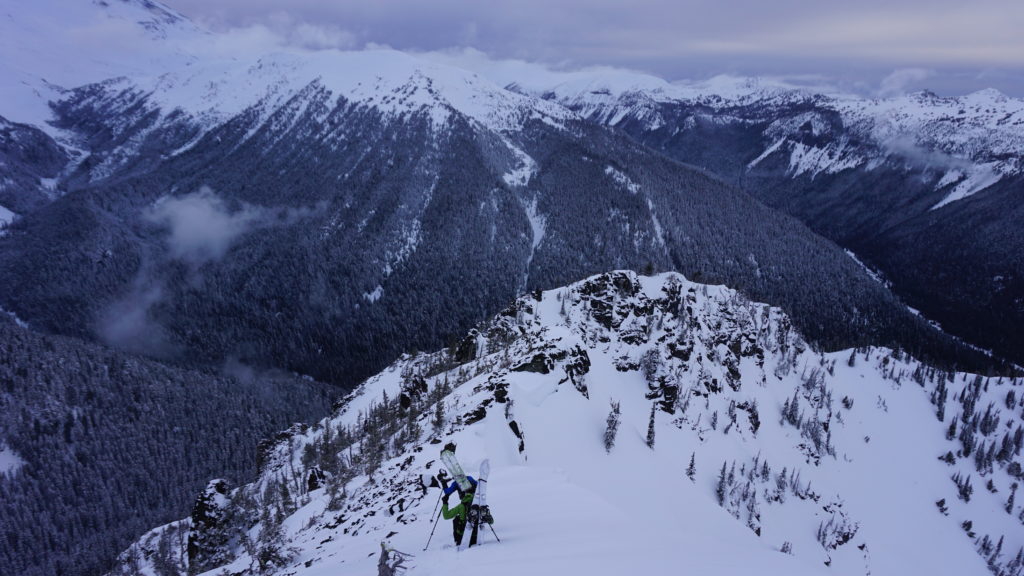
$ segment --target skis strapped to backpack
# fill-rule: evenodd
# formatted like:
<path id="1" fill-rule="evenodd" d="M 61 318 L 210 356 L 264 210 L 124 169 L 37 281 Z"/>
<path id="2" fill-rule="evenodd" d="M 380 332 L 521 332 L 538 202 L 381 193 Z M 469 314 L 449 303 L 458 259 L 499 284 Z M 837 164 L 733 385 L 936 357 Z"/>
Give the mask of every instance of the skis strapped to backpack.
<path id="1" fill-rule="evenodd" d="M 445 450 L 441 454 L 441 459 L 445 467 L 453 477 L 463 493 L 469 491 L 472 487 L 460 464 L 458 462 L 453 451 Z"/>

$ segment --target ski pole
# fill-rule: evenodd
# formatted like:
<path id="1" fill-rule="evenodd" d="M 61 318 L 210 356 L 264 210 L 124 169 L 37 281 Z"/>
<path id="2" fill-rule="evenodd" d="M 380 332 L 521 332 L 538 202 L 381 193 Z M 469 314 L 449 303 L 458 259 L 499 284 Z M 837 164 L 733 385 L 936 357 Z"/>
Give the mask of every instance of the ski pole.
<path id="1" fill-rule="evenodd" d="M 488 525 L 496 539 L 500 544 L 501 541 L 500 539 L 494 530 L 493 525 L 489 523 L 488 524 Z"/>
<path id="2" fill-rule="evenodd" d="M 438 499 L 435 503 L 435 507 L 432 513 L 432 515 L 437 512 L 437 509 L 442 497 L 444 490 L 443 485 L 439 495 Z"/>
<path id="3" fill-rule="evenodd" d="M 427 542 L 423 550 L 425 551 L 428 549 L 430 541 L 432 540 L 432 537 L 436 529 L 436 527 L 441 517 L 441 514 L 439 513 L 436 519 L 429 537 Z"/>

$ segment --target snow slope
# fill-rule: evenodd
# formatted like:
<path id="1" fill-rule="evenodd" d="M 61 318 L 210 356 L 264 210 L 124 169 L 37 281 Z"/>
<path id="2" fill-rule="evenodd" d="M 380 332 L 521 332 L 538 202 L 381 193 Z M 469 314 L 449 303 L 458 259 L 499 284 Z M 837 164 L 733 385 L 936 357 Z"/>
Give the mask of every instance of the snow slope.
<path id="1" fill-rule="evenodd" d="M 295 426 L 261 449 L 261 480 L 218 497 L 218 513 L 192 514 L 191 542 L 221 542 L 191 556 L 197 572 L 251 574 L 262 564 L 266 572 L 310 575 L 373 574 L 382 541 L 413 556 L 408 574 L 484 574 L 500 576 L 530 573 L 871 574 L 983 574 L 988 563 L 1009 574 L 1020 574 L 1021 505 L 1006 505 L 1015 476 L 1020 476 L 1021 381 L 942 373 L 890 349 L 869 349 L 822 354 L 810 349 L 780 310 L 751 302 L 726 287 L 693 284 L 675 273 L 649 277 L 615 271 L 557 290 L 525 296 L 446 351 L 404 358 L 354 391 L 331 416 L 311 427 Z M 493 466 L 488 495 L 500 544 L 485 530 L 481 546 L 459 553 L 452 547 L 449 523 L 438 526 L 427 551 L 439 491 L 430 487 L 441 444 L 456 441 L 461 464 L 472 475 L 485 457 Z M 159 530 L 121 556 L 148 574 L 159 553 Z M 603 444 L 610 400 L 621 404 L 621 421 L 610 451 Z M 952 420 L 977 430 L 971 440 L 945 439 Z M 973 493 L 960 500 L 953 476 L 972 477 Z M 985 459 L 989 442 L 1002 447 L 996 457 Z M 176 536 L 177 524 L 167 527 L 167 547 Z M 206 516 L 235 519 L 202 524 Z M 937 459 L 949 451 L 952 464 Z"/>
<path id="2" fill-rule="evenodd" d="M 158 70 L 187 65 L 197 58 L 188 48 L 206 34 L 189 20 L 162 3 L 152 0 L 35 0 L 31 2 L 5 0 L 0 9 L 0 52 L 5 56 L 0 61 L 0 75 L 4 80 L 0 85 L 0 114 L 13 121 L 33 124 L 44 129 L 50 117 L 48 102 L 59 98 L 64 90 L 116 77 L 143 74 Z"/>

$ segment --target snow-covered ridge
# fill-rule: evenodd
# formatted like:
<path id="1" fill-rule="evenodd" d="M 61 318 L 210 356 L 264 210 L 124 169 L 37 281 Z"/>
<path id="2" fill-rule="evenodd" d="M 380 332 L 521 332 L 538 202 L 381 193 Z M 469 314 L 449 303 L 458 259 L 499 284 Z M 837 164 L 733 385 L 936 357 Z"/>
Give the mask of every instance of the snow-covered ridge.
<path id="1" fill-rule="evenodd" d="M 312 83 L 329 92 L 334 102 L 341 100 L 374 108 L 387 116 L 399 118 L 415 114 L 426 114 L 437 128 L 443 126 L 456 111 L 495 131 L 516 130 L 531 118 L 557 123 L 573 115 L 560 106 L 506 91 L 475 74 L 455 68 L 432 63 L 393 50 L 370 50 L 354 52 L 326 51 L 299 54 L 282 52 L 264 55 L 245 61 L 233 59 L 192 66 L 150 77 L 132 79 L 129 85 L 147 95 L 147 102 L 167 115 L 181 110 L 207 127 L 222 123 L 246 110 L 256 108 L 271 114 Z"/>
<path id="2" fill-rule="evenodd" d="M 263 121 L 313 84 L 328 92 L 333 102 L 343 101 L 376 109 L 386 116 L 398 118 L 416 114 L 425 115 L 440 129 L 456 112 L 495 131 L 517 130 L 531 118 L 558 125 L 574 115 L 559 105 L 511 92 L 474 73 L 392 50 L 275 52 L 244 57 L 227 56 L 213 48 L 216 39 L 173 10 L 152 0 L 101 0 L 83 2 L 48 0 L 19 8 L 0 21 L 0 46 L 9 56 L 0 69 L 11 82 L 5 83 L 3 116 L 40 126 L 56 135 L 46 123 L 50 118 L 47 101 L 75 97 L 66 90 L 101 82 L 111 99 L 119 92 L 130 91 L 142 96 L 149 110 L 158 110 L 164 118 L 180 112 L 207 130 L 248 110 L 257 110 Z M 133 43 L 130 50 L 92 36 L 110 28 Z"/>
<path id="3" fill-rule="evenodd" d="M 332 416 L 312 426 L 296 425 L 260 447 L 260 480 L 233 490 L 217 480 L 202 494 L 191 519 L 149 534 L 121 558 L 126 564 L 175 566 L 178 553 L 190 560 L 192 573 L 373 574 L 382 541 L 413 555 L 411 574 L 504 574 L 575 572 L 587 574 L 669 573 L 684 557 L 688 568 L 703 574 L 768 573 L 813 574 L 984 573 L 986 565 L 1013 575 L 1019 568 L 1021 506 L 1010 496 L 1019 477 L 1022 438 L 1021 381 L 940 372 L 892 350 L 870 349 L 823 354 L 810 349 L 779 309 L 750 302 L 729 288 L 691 283 L 675 273 L 644 277 L 616 271 L 556 290 L 524 296 L 444 352 L 403 358 L 347 396 Z M 422 551 L 434 524 L 439 446 L 454 440 L 463 466 L 472 474 L 485 457 L 492 463 L 489 499 L 500 544 L 486 531 L 482 546 L 459 554 L 451 546 L 450 526 L 438 526 L 428 550 Z M 619 405 L 617 434 L 605 442 L 610 399 Z"/>
<path id="4" fill-rule="evenodd" d="M 436 138 L 447 134 L 457 120 L 468 122 L 472 129 L 494 133 L 510 152 L 505 179 L 510 186 L 525 186 L 536 169 L 535 162 L 515 144 L 515 135 L 533 120 L 561 129 L 579 116 L 559 105 L 506 90 L 473 73 L 428 61 L 393 50 L 370 50 L 354 52 L 324 51 L 309 53 L 277 52 L 247 59 L 216 60 L 182 66 L 156 75 L 124 77 L 86 86 L 70 91 L 59 100 L 59 106 L 74 109 L 78 115 L 100 120 L 119 144 L 103 153 L 103 160 L 89 171 L 93 181 L 108 177 L 140 156 L 150 135 L 190 135 L 162 153 L 165 158 L 189 151 L 212 131 L 232 122 L 246 129 L 235 147 L 262 131 L 268 136 L 267 146 L 286 137 L 297 141 L 312 133 L 333 146 L 346 146 L 344 125 L 335 128 L 327 123 L 331 115 L 341 111 L 358 115 L 368 112 L 386 124 L 425 121 Z M 78 136 L 64 136 L 70 142 Z"/>
<path id="5" fill-rule="evenodd" d="M 788 154 L 789 176 L 832 174 L 856 168 L 873 169 L 888 162 L 936 172 L 935 189 L 948 191 L 946 197 L 936 208 L 976 193 L 1009 176 L 1024 174 L 1024 101 L 990 89 L 958 97 L 939 97 L 927 91 L 889 98 L 869 98 L 793 86 L 768 80 L 722 76 L 704 82 L 672 83 L 639 74 L 579 75 L 544 92 L 546 97 L 559 102 L 589 118 L 614 126 L 628 119 L 642 124 L 645 130 L 689 130 L 690 124 L 674 125 L 666 113 L 677 107 L 691 110 L 694 117 L 725 123 L 766 124 L 762 154 L 749 163 L 751 169 L 773 154 Z M 816 142 L 805 142 L 808 126 Z M 839 119 L 838 127 L 829 120 L 834 117 Z"/>

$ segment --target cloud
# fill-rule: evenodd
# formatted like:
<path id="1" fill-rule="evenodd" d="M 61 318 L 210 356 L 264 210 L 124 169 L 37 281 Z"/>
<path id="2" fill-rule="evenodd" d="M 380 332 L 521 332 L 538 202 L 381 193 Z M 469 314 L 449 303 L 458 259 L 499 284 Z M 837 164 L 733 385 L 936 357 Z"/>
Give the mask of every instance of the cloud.
<path id="1" fill-rule="evenodd" d="M 288 207 L 266 207 L 240 202 L 234 207 L 208 187 L 203 186 L 199 191 L 179 197 L 164 197 L 143 213 L 144 220 L 167 231 L 166 243 L 170 257 L 196 267 L 223 258 L 233 244 L 245 234 L 257 229 L 275 226 L 288 225 L 322 212 L 325 208 L 324 204 L 313 207 L 292 208 Z"/>
<path id="2" fill-rule="evenodd" d="M 271 227 L 290 225 L 322 212 L 326 205 L 309 208 L 269 208 L 241 202 L 234 206 L 206 186 L 199 191 L 179 197 L 164 197 L 142 213 L 142 219 L 166 232 L 167 258 L 187 264 L 195 281 L 199 277 L 199 267 L 221 260 L 241 237 L 250 232 Z M 180 353 L 180 348 L 170 342 L 165 330 L 154 316 L 154 309 L 169 298 L 161 260 L 144 255 L 142 264 L 126 295 L 102 311 L 97 320 L 97 332 L 103 341 L 118 348 L 158 357 L 171 357 Z"/>
<path id="3" fill-rule="evenodd" d="M 795 75 L 825 74 L 842 76 L 844 85 L 867 83 L 874 86 L 895 68 L 929 68 L 943 75 L 968 69 L 995 68 L 1016 71 L 997 88 L 1015 81 L 1024 65 L 1024 39 L 1015 23 L 1024 17 L 1024 4 L 995 0 L 977 0 L 970 7 L 954 0 L 910 0 L 898 4 L 883 0 L 866 0 L 856 3 L 818 3 L 813 5 L 797 0 L 779 0 L 769 3 L 756 0 L 696 0 L 684 4 L 662 0 L 637 0 L 628 6 L 609 0 L 523 0 L 513 3 L 492 3 L 461 0 L 365 2 L 342 0 L 328 3 L 312 0 L 223 0 L 215 5 L 201 0 L 177 0 L 173 4 L 187 14 L 208 17 L 211 28 L 222 31 L 259 26 L 276 38 L 278 48 L 296 47 L 304 49 L 334 48 L 355 49 L 381 43 L 402 51 L 433 52 L 469 47 L 498 60 L 541 62 L 560 70 L 605 65 L 644 71 L 672 80 L 709 77 L 721 74 L 791 77 Z M 951 86 L 968 83 L 962 79 Z"/>
<path id="4" fill-rule="evenodd" d="M 928 168 L 940 170 L 969 170 L 975 165 L 969 160 L 951 155 L 941 150 L 926 148 L 918 144 L 912 136 L 903 136 L 891 139 L 883 143 L 884 147 L 891 153 L 900 156 L 912 164 L 922 168 Z"/>
<path id="5" fill-rule="evenodd" d="M 143 215 L 145 220 L 168 230 L 167 245 L 171 257 L 196 266 L 222 258 L 235 240 L 267 220 L 271 216 L 266 209 L 246 204 L 236 211 L 231 211 L 226 202 L 206 186 L 197 192 L 181 197 L 166 197 L 159 201 Z"/>
<path id="6" fill-rule="evenodd" d="M 268 18 L 267 25 L 272 34 L 276 35 L 282 44 L 303 50 L 352 49 L 357 47 L 357 38 L 355 34 L 335 24 L 299 19 L 286 12 L 276 12 Z"/>
<path id="7" fill-rule="evenodd" d="M 97 323 L 97 332 L 101 339 L 109 345 L 132 352 L 162 358 L 174 357 L 180 349 L 170 343 L 163 328 L 151 315 L 151 309 L 163 299 L 163 287 L 161 283 L 152 281 L 149 272 L 139 272 L 128 294 L 114 303 L 101 313 Z"/>
<path id="8" fill-rule="evenodd" d="M 921 89 L 920 83 L 934 76 L 937 74 L 934 70 L 921 68 L 906 68 L 893 71 L 881 81 L 877 94 L 879 97 L 884 98 L 899 96 L 905 94 L 911 89 Z"/>

